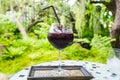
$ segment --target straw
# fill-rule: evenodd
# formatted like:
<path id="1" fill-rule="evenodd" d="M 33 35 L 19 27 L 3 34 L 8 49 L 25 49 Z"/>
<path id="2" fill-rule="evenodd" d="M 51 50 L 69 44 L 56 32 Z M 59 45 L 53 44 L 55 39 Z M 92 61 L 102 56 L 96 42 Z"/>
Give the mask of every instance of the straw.
<path id="1" fill-rule="evenodd" d="M 56 18 L 60 26 L 61 24 L 60 19 L 59 18 L 54 7 L 55 6 L 49 6 L 45 8 L 42 9 L 45 10 L 49 8 L 52 8 Z"/>

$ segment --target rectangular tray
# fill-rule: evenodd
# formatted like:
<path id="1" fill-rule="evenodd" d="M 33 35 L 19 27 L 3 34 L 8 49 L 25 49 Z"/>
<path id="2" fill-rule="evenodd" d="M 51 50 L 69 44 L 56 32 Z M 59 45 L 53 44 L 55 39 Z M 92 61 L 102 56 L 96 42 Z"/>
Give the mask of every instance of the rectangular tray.
<path id="1" fill-rule="evenodd" d="M 59 67 L 57 66 L 32 66 L 30 70 L 29 74 L 27 78 L 27 80 L 89 80 L 93 78 L 93 77 L 84 67 L 80 66 L 62 66 L 62 69 L 68 70 L 70 74 L 70 76 L 64 76 L 66 75 L 60 76 L 53 76 L 49 75 L 50 73 L 50 71 L 54 70 L 52 69 L 56 69 Z"/>

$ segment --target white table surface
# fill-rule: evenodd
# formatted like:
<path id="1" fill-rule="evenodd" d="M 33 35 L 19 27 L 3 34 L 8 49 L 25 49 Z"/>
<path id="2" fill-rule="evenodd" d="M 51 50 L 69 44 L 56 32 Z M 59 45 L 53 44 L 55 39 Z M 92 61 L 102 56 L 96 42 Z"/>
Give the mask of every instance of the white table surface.
<path id="1" fill-rule="evenodd" d="M 120 80 L 120 73 L 118 73 L 112 70 L 109 66 L 110 65 L 98 63 L 92 62 L 82 61 L 68 60 L 64 60 L 63 62 L 62 60 L 62 65 L 72 65 L 76 66 L 74 65 L 79 66 L 81 65 L 89 71 L 94 77 L 92 80 Z M 28 75 L 29 73 L 30 67 L 28 68 L 26 68 L 13 75 L 8 79 L 10 80 L 27 80 Z M 58 61 L 54 61 L 52 62 L 48 62 L 39 64 L 37 65 L 46 66 L 53 66 L 58 65 Z M 117 71 L 120 72 L 120 70 Z"/>

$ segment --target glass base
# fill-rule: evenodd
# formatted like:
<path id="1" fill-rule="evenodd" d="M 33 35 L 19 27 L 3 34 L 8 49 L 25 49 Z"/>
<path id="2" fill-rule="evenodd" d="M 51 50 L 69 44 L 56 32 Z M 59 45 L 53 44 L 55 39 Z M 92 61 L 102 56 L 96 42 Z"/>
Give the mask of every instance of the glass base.
<path id="1" fill-rule="evenodd" d="M 50 76 L 70 76 L 70 72 L 69 71 L 64 69 L 58 69 L 60 68 L 56 69 L 55 69 L 51 71 Z"/>

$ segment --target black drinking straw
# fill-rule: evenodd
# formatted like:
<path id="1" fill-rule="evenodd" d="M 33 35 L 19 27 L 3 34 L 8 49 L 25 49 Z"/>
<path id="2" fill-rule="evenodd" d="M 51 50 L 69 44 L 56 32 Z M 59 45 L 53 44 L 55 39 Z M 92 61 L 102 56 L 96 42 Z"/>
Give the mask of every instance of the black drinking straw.
<path id="1" fill-rule="evenodd" d="M 56 18 L 60 26 L 61 24 L 60 19 L 59 18 L 54 7 L 55 6 L 49 6 L 45 8 L 42 9 L 45 10 L 49 8 L 52 8 L 54 12 Z"/>

